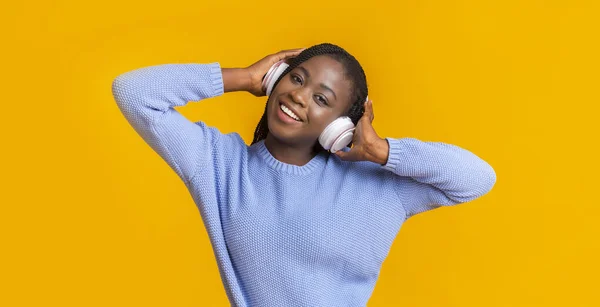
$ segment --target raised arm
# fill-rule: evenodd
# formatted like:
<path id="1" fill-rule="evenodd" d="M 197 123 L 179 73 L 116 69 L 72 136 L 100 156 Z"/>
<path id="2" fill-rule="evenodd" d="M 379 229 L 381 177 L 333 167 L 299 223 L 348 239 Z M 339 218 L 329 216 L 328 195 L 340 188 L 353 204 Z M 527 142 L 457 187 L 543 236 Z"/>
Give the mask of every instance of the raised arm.
<path id="1" fill-rule="evenodd" d="M 378 136 L 371 123 L 374 119 L 372 101 L 369 100 L 365 105 L 365 111 L 357 126 L 353 141 L 354 145 L 351 150 L 335 152 L 341 159 L 352 161 L 369 161 L 380 165 L 394 174 L 395 188 L 400 199 L 407 212 L 407 217 L 442 206 L 448 206 L 471 201 L 489 192 L 496 182 L 496 175 L 494 169 L 485 161 L 466 149 L 448 143 L 422 141 L 414 138 L 382 138 Z"/>
<path id="2" fill-rule="evenodd" d="M 118 106 L 125 117 L 134 129 L 171 167 L 186 183 L 194 176 L 199 163 L 208 157 L 207 151 L 211 150 L 211 146 L 221 135 L 217 129 L 208 127 L 201 122 L 194 123 L 186 119 L 183 115 L 176 111 L 173 107 L 186 105 L 190 101 L 198 101 L 223 94 L 224 90 L 222 69 L 218 63 L 208 64 L 168 64 L 145 67 L 124 73 L 115 78 L 112 84 L 112 92 Z"/>
<path id="3" fill-rule="evenodd" d="M 119 108 L 132 127 L 170 166 L 184 182 L 189 183 L 201 167 L 206 167 L 221 155 L 212 151 L 218 147 L 229 153 L 239 148 L 243 142 L 239 137 L 221 134 L 217 128 L 207 126 L 202 122 L 191 122 L 173 108 L 186 105 L 189 101 L 197 101 L 235 91 L 246 91 L 256 96 L 263 96 L 264 92 L 261 86 L 262 78 L 271 66 L 278 61 L 296 56 L 303 49 L 292 49 L 272 54 L 245 68 L 221 68 L 219 63 L 199 64 L 165 64 L 141 68 L 121 74 L 114 79 L 112 85 L 112 92 Z"/>

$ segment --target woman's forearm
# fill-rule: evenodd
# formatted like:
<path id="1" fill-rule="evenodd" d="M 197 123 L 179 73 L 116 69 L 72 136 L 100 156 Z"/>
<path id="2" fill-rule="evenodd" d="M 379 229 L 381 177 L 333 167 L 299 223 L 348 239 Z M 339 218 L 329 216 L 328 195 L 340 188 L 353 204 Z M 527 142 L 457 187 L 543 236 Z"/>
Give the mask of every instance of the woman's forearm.
<path id="1" fill-rule="evenodd" d="M 223 79 L 224 92 L 248 91 L 250 84 L 250 76 L 247 69 L 241 68 L 221 68 Z"/>

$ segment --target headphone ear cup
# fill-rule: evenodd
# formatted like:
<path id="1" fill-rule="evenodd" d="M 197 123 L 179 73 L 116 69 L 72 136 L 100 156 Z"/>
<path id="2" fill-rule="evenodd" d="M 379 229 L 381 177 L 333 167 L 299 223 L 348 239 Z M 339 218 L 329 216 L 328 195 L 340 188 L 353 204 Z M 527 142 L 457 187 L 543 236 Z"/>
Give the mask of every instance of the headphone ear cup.
<path id="1" fill-rule="evenodd" d="M 331 152 L 334 153 L 348 146 L 351 142 L 353 138 L 354 134 L 355 128 L 354 128 L 347 130 L 340 135 L 332 145 L 330 149 Z"/>
<path id="2" fill-rule="evenodd" d="M 353 138 L 355 127 L 353 123 L 349 117 L 345 116 L 339 118 L 335 120 L 326 127 L 319 137 L 319 142 L 323 148 L 330 151 L 334 153 L 339 150 L 340 150 L 349 145 Z"/>
<path id="3" fill-rule="evenodd" d="M 263 76 L 262 87 L 265 92 L 267 96 L 270 96 L 272 90 L 275 83 L 281 75 L 289 66 L 283 59 L 272 66 L 264 77 Z"/>

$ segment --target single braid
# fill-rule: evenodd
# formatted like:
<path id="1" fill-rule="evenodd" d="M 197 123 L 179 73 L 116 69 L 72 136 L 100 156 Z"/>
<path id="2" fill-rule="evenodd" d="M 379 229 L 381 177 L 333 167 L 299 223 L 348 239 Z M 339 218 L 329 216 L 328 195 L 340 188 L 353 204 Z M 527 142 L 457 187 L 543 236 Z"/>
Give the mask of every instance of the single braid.
<path id="1" fill-rule="evenodd" d="M 355 58 L 341 47 L 328 43 L 318 44 L 302 51 L 299 55 L 292 59 L 289 66 L 276 81 L 272 89 L 274 89 L 282 78 L 299 65 L 309 59 L 315 56 L 324 55 L 331 57 L 341 63 L 345 69 L 345 72 L 351 81 L 351 106 L 347 115 L 356 126 L 364 112 L 364 103 L 368 94 L 368 90 L 365 73 L 360 64 Z M 266 138 L 268 133 L 267 110 L 267 106 L 265 106 L 265 110 L 255 130 L 253 144 Z M 315 150 L 320 151 L 324 150 L 321 145 L 317 141 Z"/>

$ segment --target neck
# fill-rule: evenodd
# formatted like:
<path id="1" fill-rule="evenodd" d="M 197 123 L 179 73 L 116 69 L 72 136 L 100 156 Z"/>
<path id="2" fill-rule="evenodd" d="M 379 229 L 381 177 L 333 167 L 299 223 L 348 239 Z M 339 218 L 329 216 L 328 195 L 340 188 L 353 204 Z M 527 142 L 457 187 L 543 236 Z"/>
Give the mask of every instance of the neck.
<path id="1" fill-rule="evenodd" d="M 293 165 L 302 166 L 306 164 L 318 154 L 313 150 L 313 146 L 296 146 L 284 143 L 280 141 L 275 138 L 269 133 L 265 139 L 265 146 L 269 151 L 274 158 L 284 163 Z"/>

